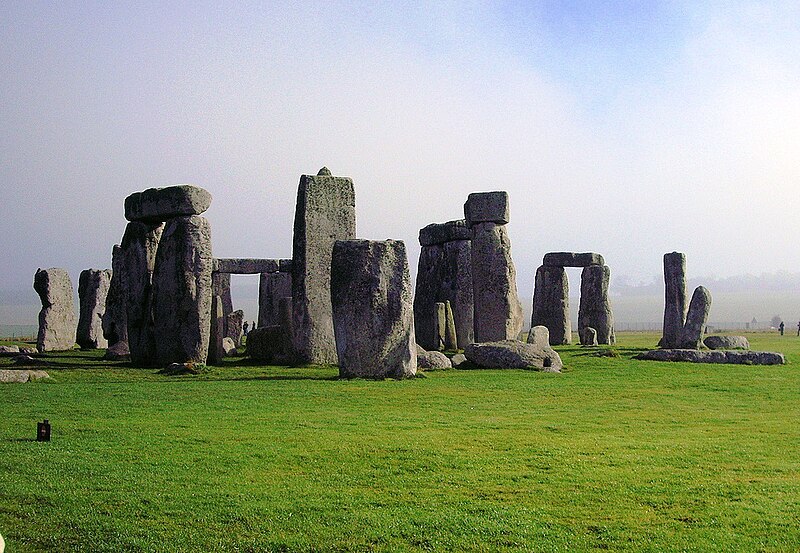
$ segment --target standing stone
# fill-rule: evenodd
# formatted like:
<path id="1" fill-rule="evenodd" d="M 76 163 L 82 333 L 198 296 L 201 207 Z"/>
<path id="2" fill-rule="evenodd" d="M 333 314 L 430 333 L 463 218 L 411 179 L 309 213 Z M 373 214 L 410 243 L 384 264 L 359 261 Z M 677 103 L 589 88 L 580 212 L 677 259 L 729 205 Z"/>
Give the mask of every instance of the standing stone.
<path id="1" fill-rule="evenodd" d="M 121 245 L 123 282 L 125 282 L 127 334 L 131 360 L 134 365 L 140 366 L 153 364 L 155 359 L 155 343 L 152 308 L 152 278 L 158 246 L 163 230 L 163 224 L 150 224 L 139 222 L 129 222 L 126 228 Z"/>
<path id="2" fill-rule="evenodd" d="M 243 333 L 244 313 L 242 310 L 237 310 L 227 314 L 225 328 L 225 337 L 228 337 L 232 339 L 236 347 L 240 347 Z"/>
<path id="3" fill-rule="evenodd" d="M 337 350 L 333 324 L 331 297 L 331 261 L 334 241 L 354 239 L 356 231 L 354 186 L 351 178 L 332 176 L 327 168 L 322 168 L 317 176 L 301 175 L 298 191 L 294 225 L 292 265 L 292 289 L 295 342 L 295 350 L 301 362 L 317 364 L 337 364 Z"/>
<path id="4" fill-rule="evenodd" d="M 615 344 L 614 320 L 608 296 L 608 291 L 610 276 L 610 268 L 605 265 L 589 265 L 583 269 L 581 276 L 581 292 L 578 319 L 578 328 L 590 327 L 595 329 L 597 344 Z"/>
<path id="5" fill-rule="evenodd" d="M 115 245 L 112 251 L 112 274 L 106 299 L 105 309 L 102 318 L 103 335 L 110 347 L 120 342 L 128 343 L 127 327 L 126 290 L 123 252 L 121 246 Z"/>
<path id="6" fill-rule="evenodd" d="M 166 224 L 158 249 L 153 277 L 153 299 L 157 360 L 160 365 L 191 362 L 205 363 L 209 347 L 212 297 L 212 259 L 210 225 L 204 217 L 193 215 L 170 219 Z"/>
<path id="7" fill-rule="evenodd" d="M 290 272 L 274 272 L 270 273 L 261 273 L 259 285 L 259 300 L 258 327 L 271 326 L 277 325 L 279 320 L 279 308 L 280 300 L 287 297 L 292 297 L 292 278 Z"/>
<path id="8" fill-rule="evenodd" d="M 87 269 L 80 273 L 78 290 L 80 310 L 76 341 L 82 349 L 107 348 L 109 342 L 103 337 L 102 319 L 105 312 L 107 295 L 109 290 L 112 274 L 111 270 L 101 270 Z"/>
<path id="9" fill-rule="evenodd" d="M 587 326 L 580 328 L 579 333 L 580 344 L 583 346 L 598 346 L 597 332 L 594 328 Z"/>
<path id="10" fill-rule="evenodd" d="M 571 343 L 571 322 L 569 314 L 569 285 L 565 268 L 557 266 L 540 266 L 536 271 L 532 311 L 531 328 L 539 325 L 548 327 L 551 345 L 562 345 Z"/>
<path id="11" fill-rule="evenodd" d="M 465 215 L 468 226 L 472 229 L 471 260 L 473 289 L 475 342 L 498 341 L 517 338 L 522 327 L 522 309 L 518 297 L 516 282 L 516 273 L 511 254 L 511 245 L 505 225 L 509 219 L 508 194 L 504 192 L 471 193 L 464 206 Z"/>
<path id="12" fill-rule="evenodd" d="M 68 350 L 74 348 L 76 336 L 76 319 L 74 309 L 73 290 L 70 278 L 66 270 L 59 268 L 38 269 L 35 275 L 33 287 L 41 299 L 42 308 L 39 314 L 39 327 L 37 341 L 37 348 L 39 352 Z"/>
<path id="13" fill-rule="evenodd" d="M 414 335 L 414 324 L 410 278 L 405 246 L 402 241 L 389 240 L 385 241 L 348 240 L 335 242 L 333 251 L 331 273 L 331 292 L 336 343 L 341 377 L 384 378 L 401 378 L 413 376 L 417 369 L 417 351 Z"/>
<path id="14" fill-rule="evenodd" d="M 442 302 L 435 303 L 434 320 L 434 324 L 436 343 L 436 351 L 442 351 L 445 347 L 446 321 L 446 315 L 445 304 Z"/>
<path id="15" fill-rule="evenodd" d="M 699 349 L 701 344 L 712 300 L 710 292 L 704 286 L 699 286 L 694 290 L 687 315 L 686 321 L 682 330 L 679 343 L 677 347 L 685 349 Z"/>
<path id="16" fill-rule="evenodd" d="M 663 326 L 663 336 L 659 346 L 665 348 L 676 348 L 680 342 L 686 314 L 686 265 L 685 254 L 677 252 L 664 254 L 663 260 L 665 287 L 665 304 Z"/>
<path id="17" fill-rule="evenodd" d="M 528 334 L 527 343 L 535 345 L 537 348 L 544 349 L 550 346 L 549 330 L 546 326 L 538 325 L 531 328 Z"/>
<path id="18" fill-rule="evenodd" d="M 223 331 L 223 337 L 227 336 L 227 318 L 229 314 L 233 312 L 233 307 L 231 289 L 231 274 L 223 272 L 212 272 L 212 283 L 213 295 L 220 296 L 222 301 Z"/>
<path id="19" fill-rule="evenodd" d="M 457 335 L 453 311 L 449 300 L 445 302 L 445 329 L 444 346 L 447 351 L 454 351 L 458 349 Z"/>
<path id="20" fill-rule="evenodd" d="M 211 319 L 209 346 L 207 361 L 210 364 L 220 364 L 224 356 L 224 348 L 223 341 L 225 337 L 224 332 L 223 300 L 221 296 L 215 295 L 212 300 Z"/>

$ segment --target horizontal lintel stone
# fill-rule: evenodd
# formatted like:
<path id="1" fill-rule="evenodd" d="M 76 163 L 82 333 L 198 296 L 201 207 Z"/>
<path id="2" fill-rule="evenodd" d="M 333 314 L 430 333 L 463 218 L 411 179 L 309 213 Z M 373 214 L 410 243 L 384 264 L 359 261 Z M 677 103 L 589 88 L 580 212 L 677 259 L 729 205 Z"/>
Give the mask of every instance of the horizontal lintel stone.
<path id="1" fill-rule="evenodd" d="M 545 254 L 542 265 L 554 267 L 586 267 L 592 265 L 604 265 L 604 259 L 601 254 L 588 252 L 584 253 L 562 252 L 553 252 Z"/>
<path id="2" fill-rule="evenodd" d="M 419 241 L 421 246 L 430 246 L 458 240 L 471 240 L 471 232 L 465 219 L 461 219 L 442 223 L 432 223 L 419 230 Z"/>
<path id="3" fill-rule="evenodd" d="M 279 259 L 235 258 L 215 258 L 213 261 L 213 272 L 233 274 L 252 274 L 269 273 L 290 270 L 291 266 L 291 260 Z"/>

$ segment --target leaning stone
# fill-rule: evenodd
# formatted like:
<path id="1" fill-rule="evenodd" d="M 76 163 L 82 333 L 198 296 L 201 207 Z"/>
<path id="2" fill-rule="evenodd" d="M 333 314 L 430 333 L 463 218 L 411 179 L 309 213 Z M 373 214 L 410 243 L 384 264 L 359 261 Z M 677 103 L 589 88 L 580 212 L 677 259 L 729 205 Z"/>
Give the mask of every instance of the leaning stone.
<path id="1" fill-rule="evenodd" d="M 521 304 L 518 297 L 516 281 L 516 272 L 512 258 L 510 241 L 506 227 L 490 222 L 473 223 L 473 238 L 471 242 L 471 263 L 473 283 L 474 320 L 475 342 L 487 342 L 510 339 L 517 339 L 523 325 Z"/>
<path id="2" fill-rule="evenodd" d="M 713 351 L 690 349 L 658 349 L 641 353 L 633 358 L 643 360 L 701 363 L 735 364 L 758 365 L 768 365 L 785 364 L 785 359 L 782 353 L 750 351 L 712 350 Z"/>
<path id="3" fill-rule="evenodd" d="M 199 215 L 206 211 L 210 206 L 212 198 L 210 193 L 201 187 L 187 184 L 182 184 L 161 188 L 153 188 L 132 194 L 125 199 L 125 216 L 128 221 L 139 221 L 147 223 L 160 223 L 175 217 Z"/>
<path id="4" fill-rule="evenodd" d="M 105 310 L 102 316 L 102 325 L 103 335 L 109 346 L 121 341 L 128 343 L 127 327 L 127 315 L 126 300 L 127 296 L 123 252 L 121 246 L 115 244 L 112 251 L 112 273 L 105 304 Z"/>
<path id="5" fill-rule="evenodd" d="M 279 303 L 281 299 L 292 296 L 292 282 L 291 273 L 283 272 L 274 272 L 272 273 L 261 273 L 259 281 L 259 296 L 258 327 L 267 326 L 273 326 L 278 324 L 279 314 Z"/>
<path id="6" fill-rule="evenodd" d="M 581 291 L 578 318 L 578 328 L 590 327 L 595 328 L 597 343 L 612 345 L 616 343 L 613 314 L 609 300 L 608 291 L 610 276 L 610 268 L 605 265 L 591 265 L 584 268 L 581 275 Z"/>
<path id="7" fill-rule="evenodd" d="M 417 355 L 417 365 L 418 369 L 432 370 L 441 369 L 448 369 L 452 368 L 451 360 L 445 355 L 438 351 L 430 351 Z"/>
<path id="8" fill-rule="evenodd" d="M 531 327 L 544 326 L 549 329 L 550 345 L 563 345 L 571 343 L 571 322 L 569 314 L 569 285 L 566 270 L 562 267 L 556 267 L 540 266 L 536 272 L 533 299 L 533 306 L 531 322 Z"/>
<path id="9" fill-rule="evenodd" d="M 35 275 L 33 287 L 40 297 L 42 308 L 39 314 L 39 326 L 37 342 L 37 348 L 39 352 L 68 350 L 74 348 L 76 335 L 76 322 L 73 298 L 73 290 L 70 278 L 66 270 L 58 268 L 38 269 Z"/>
<path id="10" fill-rule="evenodd" d="M 605 265 L 603 255 L 596 253 L 551 252 L 546 254 L 543 259 L 543 265 L 547 266 L 568 267 L 586 267 L 592 265 Z"/>
<path id="11" fill-rule="evenodd" d="M 115 361 L 130 361 L 130 353 L 127 342 L 119 341 L 108 348 L 103 358 L 104 360 Z"/>
<path id="12" fill-rule="evenodd" d="M 684 326 L 680 338 L 679 345 L 681 348 L 694 349 L 698 349 L 702 343 L 702 339 L 709 313 L 712 299 L 709 291 L 704 286 L 700 286 L 695 289 L 692 297 Z"/>
<path id="13" fill-rule="evenodd" d="M 470 193 L 464 206 L 465 218 L 467 224 L 470 228 L 480 223 L 493 223 L 497 225 L 506 225 L 509 221 L 509 200 L 508 193 L 504 191 L 496 191 L 492 192 Z"/>
<path id="14" fill-rule="evenodd" d="M 584 327 L 579 330 L 579 334 L 580 342 L 582 346 L 597 346 L 598 344 L 597 333 L 595 329 L 591 327 Z"/>
<path id="15" fill-rule="evenodd" d="M 0 356 L 7 356 L 16 355 L 20 353 L 20 348 L 16 345 L 0 345 Z"/>
<path id="16" fill-rule="evenodd" d="M 170 219 L 166 225 L 158 249 L 153 277 L 153 310 L 157 359 L 159 364 L 195 362 L 205 364 L 209 347 L 212 298 L 212 258 L 210 225 L 205 218 L 194 215 Z"/>
<path id="17" fill-rule="evenodd" d="M 76 341 L 82 349 L 89 349 L 106 348 L 108 343 L 103 334 L 102 321 L 105 312 L 107 296 L 112 276 L 111 270 L 101 270 L 87 269 L 80 273 L 78 290 L 80 310 Z"/>
<path id="18" fill-rule="evenodd" d="M 542 348 L 515 340 L 505 340 L 503 341 L 471 344 L 466 347 L 464 353 L 467 360 L 481 367 L 491 369 L 534 369 L 549 372 L 560 372 L 562 364 L 559 354 L 549 347 Z"/>
<path id="19" fill-rule="evenodd" d="M 352 178 L 330 176 L 330 171 L 321 171 L 317 176 L 302 175 L 299 183 L 294 224 L 292 266 L 292 288 L 295 348 L 301 362 L 319 364 L 337 364 L 337 350 L 334 332 L 331 299 L 331 257 L 335 241 L 355 238 L 356 229 L 354 188 Z"/>
<path id="20" fill-rule="evenodd" d="M 471 232 L 465 219 L 461 219 L 442 223 L 432 223 L 419 230 L 419 242 L 421 246 L 430 246 L 458 240 L 471 240 Z"/>
<path id="21" fill-rule="evenodd" d="M 677 347 L 680 341 L 686 315 L 686 262 L 684 253 L 673 252 L 664 254 L 663 259 L 665 287 L 665 304 L 663 324 L 663 335 L 659 346 L 667 349 Z"/>
<path id="22" fill-rule="evenodd" d="M 222 347 L 225 356 L 234 356 L 238 354 L 237 347 L 233 339 L 229 337 L 223 338 Z"/>
<path id="23" fill-rule="evenodd" d="M 333 319 L 341 378 L 403 378 L 413 376 L 417 369 L 417 362 L 410 278 L 405 245 L 402 241 L 339 240 L 334 245 L 331 269 L 331 296 L 333 304 Z"/>
<path id="24" fill-rule="evenodd" d="M 703 340 L 704 345 L 710 349 L 714 350 L 725 349 L 735 349 L 750 350 L 750 345 L 748 339 L 744 336 L 708 336 Z"/>

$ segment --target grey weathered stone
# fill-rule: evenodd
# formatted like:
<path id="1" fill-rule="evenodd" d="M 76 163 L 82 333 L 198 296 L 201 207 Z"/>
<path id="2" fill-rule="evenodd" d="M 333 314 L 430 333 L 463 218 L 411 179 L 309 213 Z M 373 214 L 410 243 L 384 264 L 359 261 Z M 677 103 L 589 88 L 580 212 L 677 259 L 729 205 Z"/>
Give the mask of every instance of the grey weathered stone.
<path id="1" fill-rule="evenodd" d="M 464 207 L 464 211 L 467 224 L 470 228 L 479 223 L 493 223 L 497 225 L 506 225 L 509 221 L 509 200 L 508 193 L 504 191 L 470 193 Z"/>
<path id="2" fill-rule="evenodd" d="M 543 266 L 573 267 L 586 267 L 592 265 L 604 265 L 605 263 L 602 254 L 588 252 L 584 253 L 564 252 L 552 252 L 545 254 L 543 260 Z"/>
<path id="3" fill-rule="evenodd" d="M 115 245 L 112 252 L 112 274 L 106 299 L 105 308 L 102 318 L 102 325 L 103 335 L 109 345 L 113 345 L 121 341 L 127 343 L 128 339 L 127 328 L 127 313 L 126 300 L 127 296 L 124 265 L 124 256 L 121 246 Z"/>
<path id="4" fill-rule="evenodd" d="M 231 273 L 215 272 L 212 271 L 212 295 L 221 297 L 222 303 L 222 314 L 223 320 L 222 325 L 223 337 L 227 335 L 227 318 L 229 314 L 233 312 L 233 306 L 231 290 Z"/>
<path id="5" fill-rule="evenodd" d="M 271 273 L 261 273 L 259 284 L 259 298 L 258 327 L 278 325 L 279 316 L 279 303 L 281 299 L 292 296 L 292 282 L 291 273 L 283 272 L 273 272 Z"/>
<path id="6" fill-rule="evenodd" d="M 750 348 L 749 340 L 744 336 L 715 336 L 707 336 L 703 342 L 705 346 L 712 350 L 725 349 L 738 349 L 749 350 Z"/>
<path id="7" fill-rule="evenodd" d="M 616 344 L 614 325 L 614 319 L 608 295 L 608 291 L 610 276 L 610 268 L 605 265 L 591 265 L 584 268 L 581 275 L 581 291 L 578 318 L 578 328 L 591 327 L 595 329 L 598 344 Z"/>
<path id="8" fill-rule="evenodd" d="M 204 189 L 197 186 L 185 184 L 160 188 L 153 188 L 132 194 L 125 199 L 125 216 L 128 221 L 137 221 L 149 223 L 160 223 L 174 217 L 198 215 L 204 212 L 209 208 L 212 198 L 210 193 Z"/>
<path id="9" fill-rule="evenodd" d="M 241 310 L 237 310 L 227 314 L 225 327 L 226 329 L 225 336 L 231 338 L 238 348 L 241 344 L 243 334 L 244 312 Z"/>
<path id="10" fill-rule="evenodd" d="M 229 337 L 224 337 L 222 344 L 222 349 L 225 356 L 234 356 L 238 354 L 237 347 L 233 339 Z"/>
<path id="11" fill-rule="evenodd" d="M 538 348 L 543 349 L 548 348 L 550 345 L 549 331 L 547 327 L 542 325 L 538 325 L 531 328 L 528 334 L 527 341 L 528 344 L 532 344 Z"/>
<path id="12" fill-rule="evenodd" d="M 39 325 L 37 343 L 38 352 L 51 351 L 60 351 L 72 349 L 75 344 L 77 324 L 74 309 L 73 290 L 70 278 L 66 270 L 57 268 L 38 269 L 35 275 L 33 287 L 40 297 L 42 308 L 39 314 Z"/>
<path id="13" fill-rule="evenodd" d="M 290 260 L 251 258 L 215 258 L 213 262 L 213 272 L 233 274 L 249 274 L 272 273 L 279 271 L 282 263 Z"/>
<path id="14" fill-rule="evenodd" d="M 579 330 L 579 336 L 580 342 L 582 346 L 598 346 L 597 332 L 594 328 L 586 326 Z"/>
<path id="15" fill-rule="evenodd" d="M 331 257 L 335 241 L 355 238 L 356 229 L 355 212 L 355 196 L 352 178 L 330 176 L 321 170 L 319 176 L 302 175 L 299 183 L 294 224 L 292 267 L 292 287 L 295 347 L 299 360 L 306 363 L 327 364 L 337 364 L 337 351 L 333 325 L 330 284 L 331 280 Z"/>
<path id="16" fill-rule="evenodd" d="M 106 300 L 112 276 L 111 270 L 100 270 L 88 269 L 80 272 L 78 291 L 80 305 L 76 341 L 82 349 L 88 349 L 107 348 L 108 342 L 103 335 L 102 320 L 106 306 Z"/>
<path id="17" fill-rule="evenodd" d="M 0 345 L 0 356 L 11 356 L 20 354 L 20 350 L 19 346 L 15 345 Z"/>
<path id="18" fill-rule="evenodd" d="M 667 361 L 701 363 L 714 363 L 760 365 L 766 365 L 785 364 L 784 354 L 772 352 L 724 350 L 670 349 L 658 349 L 641 353 L 634 357 L 635 359 L 659 361 Z"/>
<path id="19" fill-rule="evenodd" d="M 712 299 L 709 291 L 704 286 L 700 286 L 695 289 L 692 297 L 686 319 L 679 341 L 679 347 L 684 349 L 689 348 L 694 349 L 698 349 L 702 343 L 702 339 L 709 313 Z"/>
<path id="20" fill-rule="evenodd" d="M 419 242 L 421 246 L 430 246 L 458 240 L 471 240 L 471 232 L 465 219 L 461 219 L 442 223 L 432 223 L 419 230 Z"/>
<path id="21" fill-rule="evenodd" d="M 424 348 L 432 350 L 437 349 L 432 315 L 435 303 L 450 301 L 456 333 L 457 343 L 462 347 L 474 340 L 473 303 L 473 288 L 471 262 L 471 240 L 457 240 L 440 244 L 422 247 L 419 258 L 414 299 L 414 307 L 416 339 Z"/>
<path id="22" fill-rule="evenodd" d="M 665 304 L 663 326 L 663 335 L 659 345 L 664 348 L 674 348 L 679 344 L 686 315 L 686 262 L 684 253 L 672 252 L 663 255 L 665 290 Z"/>
<path id="23" fill-rule="evenodd" d="M 211 293 L 213 294 L 210 316 L 210 333 L 207 359 L 207 363 L 216 365 L 220 364 L 224 356 L 224 349 L 223 344 L 225 336 L 225 320 L 223 300 L 222 296 Z"/>
<path id="24" fill-rule="evenodd" d="M 457 335 L 454 317 L 451 303 L 449 300 L 444 302 L 445 310 L 445 325 L 444 348 L 449 351 L 452 351 L 458 349 Z"/>
<path id="25" fill-rule="evenodd" d="M 436 302 L 434 305 L 434 328 L 436 344 L 435 350 L 440 351 L 445 348 L 446 320 L 446 315 L 445 304 L 442 302 Z"/>
<path id="26" fill-rule="evenodd" d="M 541 266 L 536 271 L 533 299 L 533 306 L 531 322 L 531 328 L 539 325 L 548 327 L 551 345 L 561 345 L 571 343 L 571 322 L 569 314 L 569 285 L 566 272 L 563 267 Z"/>
<path id="27" fill-rule="evenodd" d="M 130 361 L 131 359 L 128 343 L 125 341 L 119 341 L 109 346 L 103 358 L 104 360 L 115 361 Z"/>
<path id="28" fill-rule="evenodd" d="M 209 222 L 200 215 L 172 218 L 166 224 L 158 249 L 153 277 L 153 307 L 157 360 L 160 365 L 191 362 L 202 364 L 206 362 L 209 347 L 212 297 L 212 270 L 211 232 Z"/>
<path id="29" fill-rule="evenodd" d="M 497 369 L 536 369 L 551 372 L 560 372 L 562 364 L 559 354 L 549 347 L 542 348 L 532 343 L 526 343 L 516 340 L 506 340 L 497 342 L 475 343 L 466 346 L 464 353 L 467 359 L 474 364 L 484 368 Z"/>
<path id="30" fill-rule="evenodd" d="M 517 339 L 523 325 L 521 305 L 518 296 L 516 282 L 516 273 L 511 254 L 511 246 L 506 227 L 489 222 L 481 222 L 472 224 L 473 236 L 471 243 L 471 262 L 473 282 L 474 320 L 474 339 L 478 342 L 486 342 L 510 339 Z"/>
<path id="31" fill-rule="evenodd" d="M 468 362 L 466 356 L 462 353 L 457 353 L 451 357 L 450 361 L 453 368 L 458 368 Z"/>
<path id="32" fill-rule="evenodd" d="M 451 360 L 445 355 L 438 351 L 427 351 L 421 354 L 417 354 L 417 368 L 427 370 L 448 369 L 452 368 Z"/>
<path id="33" fill-rule="evenodd" d="M 341 377 L 386 378 L 403 378 L 416 374 L 417 362 L 410 280 L 405 244 L 401 241 L 339 240 L 334 245 L 331 269 L 331 291 L 335 335 Z"/>
<path id="34" fill-rule="evenodd" d="M 12 369 L 2 369 L 0 372 L 0 383 L 25 383 L 41 379 L 49 378 L 49 374 L 47 372 L 40 370 Z"/>
<path id="35" fill-rule="evenodd" d="M 148 224 L 140 222 L 132 222 L 127 225 L 121 244 L 122 260 L 122 273 L 124 274 L 127 335 L 132 364 L 137 366 L 152 365 L 155 361 L 155 344 L 152 308 L 152 278 L 158 246 L 163 230 L 163 224 Z"/>

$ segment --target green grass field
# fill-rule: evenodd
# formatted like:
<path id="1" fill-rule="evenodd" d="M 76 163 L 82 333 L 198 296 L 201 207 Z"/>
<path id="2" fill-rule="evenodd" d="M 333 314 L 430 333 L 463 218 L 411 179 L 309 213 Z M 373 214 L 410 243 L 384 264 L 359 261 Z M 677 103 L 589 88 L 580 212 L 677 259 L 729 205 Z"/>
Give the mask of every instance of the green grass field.
<path id="1" fill-rule="evenodd" d="M 48 368 L 52 381 L 0 386 L 0 529 L 10 553 L 34 551 L 595 551 L 796 551 L 800 549 L 800 337 L 750 333 L 752 348 L 786 352 L 788 365 L 771 367 L 675 364 L 631 360 L 633 354 L 656 343 L 656 334 L 620 334 L 617 357 L 596 355 L 605 349 L 558 347 L 567 369 L 559 375 L 516 370 L 427 372 L 427 378 L 398 381 L 336 380 L 337 369 L 263 367 L 232 363 L 197 376 L 169 376 L 102 362 L 98 353 L 75 352 L 58 358 L 59 368 Z M 54 427 L 51 443 L 35 442 L 36 422 L 48 417 Z"/>

